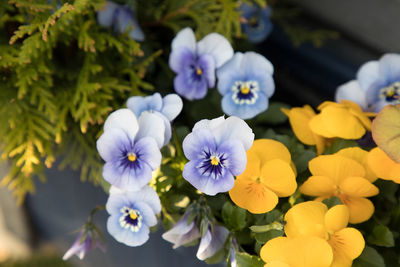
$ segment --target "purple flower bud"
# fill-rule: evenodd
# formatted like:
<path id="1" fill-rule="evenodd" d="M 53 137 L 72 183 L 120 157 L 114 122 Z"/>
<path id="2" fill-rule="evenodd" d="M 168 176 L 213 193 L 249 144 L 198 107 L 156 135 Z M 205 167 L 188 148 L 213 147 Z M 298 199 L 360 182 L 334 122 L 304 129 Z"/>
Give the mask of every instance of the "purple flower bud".
<path id="1" fill-rule="evenodd" d="M 162 235 L 163 239 L 164 239 L 174 244 L 173 248 L 175 249 L 179 247 L 180 246 L 187 244 L 199 238 L 200 238 L 200 233 L 197 227 L 196 228 L 195 220 L 190 223 L 188 223 L 188 221 L 189 213 L 188 213 L 182 217 L 170 230 L 166 232 Z"/>
<path id="2" fill-rule="evenodd" d="M 63 260 L 68 260 L 71 256 L 75 255 L 80 259 L 82 260 L 86 254 L 88 252 L 93 249 L 98 248 L 104 252 L 106 251 L 106 250 L 103 243 L 101 242 L 100 238 L 96 232 L 92 230 L 86 228 L 86 229 L 81 230 L 72 246 L 70 248 L 63 256 Z"/>
<path id="3" fill-rule="evenodd" d="M 224 245 L 227 238 L 229 234 L 229 230 L 223 226 L 215 225 L 214 228 L 214 233 L 211 232 L 211 229 L 208 229 L 207 233 L 203 236 L 200 242 L 200 244 L 196 255 L 198 259 L 202 260 L 206 260 L 206 259 L 211 257 L 217 253 Z"/>

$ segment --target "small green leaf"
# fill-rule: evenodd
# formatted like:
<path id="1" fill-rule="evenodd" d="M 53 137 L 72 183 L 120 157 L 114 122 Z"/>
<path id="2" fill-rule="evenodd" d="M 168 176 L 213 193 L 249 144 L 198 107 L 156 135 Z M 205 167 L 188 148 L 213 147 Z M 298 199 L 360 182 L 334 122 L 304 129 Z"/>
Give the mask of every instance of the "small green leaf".
<path id="1" fill-rule="evenodd" d="M 255 236 L 256 240 L 261 243 L 265 243 L 270 240 L 276 237 L 283 236 L 284 232 L 283 230 L 276 230 L 275 229 L 262 233 L 256 233 Z"/>
<path id="2" fill-rule="evenodd" d="M 373 248 L 368 246 L 366 246 L 364 250 L 360 256 L 353 263 L 352 267 L 384 267 L 386 266 L 382 256 Z"/>
<path id="3" fill-rule="evenodd" d="M 267 110 L 256 117 L 256 122 L 258 122 L 270 124 L 278 124 L 285 123 L 287 120 L 287 116 L 282 113 L 281 110 L 282 107 L 291 109 L 290 108 L 290 106 L 284 103 L 280 102 L 271 102 Z"/>
<path id="4" fill-rule="evenodd" d="M 334 196 L 335 197 L 327 198 L 329 199 L 325 199 L 322 201 L 326 206 L 327 204 L 328 209 L 329 209 L 334 206 L 337 205 L 341 205 L 342 203 L 339 198 Z"/>
<path id="5" fill-rule="evenodd" d="M 259 257 L 242 252 L 236 252 L 235 257 L 237 262 L 237 266 L 242 267 L 263 267 L 265 263 L 259 258 Z"/>
<path id="6" fill-rule="evenodd" d="M 254 225 L 250 227 L 250 230 L 255 233 L 261 233 L 266 232 L 272 230 L 282 230 L 283 228 L 283 227 L 282 223 L 278 222 L 275 221 L 267 225 Z"/>
<path id="7" fill-rule="evenodd" d="M 367 239 L 369 243 L 379 246 L 388 247 L 393 247 L 394 245 L 394 238 L 392 233 L 389 228 L 384 225 L 378 225 L 374 227 L 374 228 L 371 235 L 369 235 Z"/>

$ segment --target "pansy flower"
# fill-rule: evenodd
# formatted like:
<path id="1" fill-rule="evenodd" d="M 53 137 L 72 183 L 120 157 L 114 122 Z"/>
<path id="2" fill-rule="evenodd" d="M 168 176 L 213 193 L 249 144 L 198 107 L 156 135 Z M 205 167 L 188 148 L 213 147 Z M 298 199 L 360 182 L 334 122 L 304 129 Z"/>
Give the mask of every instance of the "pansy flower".
<path id="1" fill-rule="evenodd" d="M 211 257 L 217 253 L 224 245 L 229 234 L 229 230 L 222 226 L 218 225 L 214 225 L 213 230 L 212 232 L 210 227 L 209 229 L 208 229 L 205 235 L 201 238 L 198 250 L 196 255 L 198 259 L 203 260 L 205 260 Z"/>
<path id="2" fill-rule="evenodd" d="M 350 213 L 349 221 L 354 224 L 363 222 L 369 219 L 372 215 L 374 211 L 374 204 L 367 198 L 378 194 L 380 190 L 365 178 L 366 173 L 365 169 L 361 164 L 354 160 L 340 155 L 323 155 L 312 159 L 309 163 L 309 169 L 312 175 L 300 187 L 300 192 L 306 195 L 318 197 L 317 200 L 321 200 L 334 196 L 338 197 L 344 205 L 348 206 Z"/>
<path id="3" fill-rule="evenodd" d="M 115 186 L 121 188 L 127 188 L 131 190 L 139 190 L 151 180 L 152 172 L 161 164 L 161 154 L 160 149 L 164 143 L 164 123 L 161 117 L 150 113 L 143 114 L 138 121 L 132 111 L 128 109 L 120 109 L 110 114 L 104 125 L 104 132 L 97 141 L 97 149 L 100 155 L 106 163 L 103 168 L 103 176 L 106 181 Z"/>
<path id="4" fill-rule="evenodd" d="M 242 31 L 246 34 L 249 41 L 253 43 L 259 43 L 263 41 L 268 37 L 272 30 L 273 25 L 270 19 L 272 13 L 270 7 L 261 7 L 256 4 L 252 4 L 242 3 L 239 8 L 242 13 L 241 21 L 241 25 Z"/>
<path id="5" fill-rule="evenodd" d="M 85 227 L 80 231 L 75 241 L 71 247 L 67 250 L 62 259 L 67 260 L 75 254 L 81 261 L 87 253 L 93 249 L 98 248 L 103 252 L 107 251 L 106 250 L 99 235 L 96 230 L 92 229 L 93 228 L 89 222 Z"/>
<path id="6" fill-rule="evenodd" d="M 352 261 L 360 255 L 364 249 L 365 243 L 363 236 L 357 229 L 351 227 L 347 227 L 350 215 L 348 208 L 344 205 L 336 205 L 328 210 L 327 206 L 321 202 L 311 201 L 296 204 L 296 205 L 289 209 L 284 218 L 286 222 L 285 229 L 285 233 L 288 238 L 296 238 L 310 236 L 318 237 L 324 240 L 331 246 L 333 254 L 333 261 L 331 266 L 339 267 L 351 267 Z M 313 257 L 325 257 L 330 255 L 317 254 Z"/>
<path id="7" fill-rule="evenodd" d="M 130 97 L 127 101 L 127 106 L 136 116 L 138 119 L 143 113 L 149 112 L 158 115 L 163 119 L 165 128 L 164 139 L 164 145 L 168 144 L 171 138 L 171 122 L 178 116 L 182 109 L 183 105 L 182 99 L 178 95 L 174 94 L 169 94 L 162 98 L 159 93 L 152 94 L 154 95 L 144 97 L 140 96 L 134 96 Z"/>
<path id="8" fill-rule="evenodd" d="M 321 112 L 310 120 L 309 125 L 312 131 L 317 134 L 327 138 L 332 138 L 337 137 L 345 139 L 360 139 L 366 132 L 371 130 L 371 121 L 368 117 L 376 115 L 372 113 L 363 112 L 361 108 L 356 103 L 346 100 L 342 100 L 341 103 L 337 103 L 329 101 L 324 102 L 317 107 Z"/>
<path id="9" fill-rule="evenodd" d="M 190 213 L 186 213 L 169 231 L 165 232 L 162 236 L 163 239 L 174 244 L 173 249 L 177 248 L 183 245 L 185 245 L 201 237 L 200 232 L 196 225 L 196 221 L 194 219 L 192 222 L 188 223 L 188 218 Z"/>
<path id="10" fill-rule="evenodd" d="M 389 104 L 396 104 L 400 103 L 400 54 L 385 54 L 377 61 L 370 61 L 362 65 L 357 74 L 356 79 L 338 87 L 336 94 L 336 100 L 339 101 L 344 99 L 353 101 L 361 106 L 365 110 L 378 112 L 385 106 Z"/>
<path id="11" fill-rule="evenodd" d="M 192 29 L 188 28 L 183 28 L 172 41 L 172 50 L 169 59 L 169 66 L 177 75 L 174 80 L 174 88 L 177 93 L 189 100 L 200 99 L 205 97 L 209 88 L 215 87 L 215 70 L 221 66 L 233 56 L 233 50 L 228 40 L 220 34 L 214 33 L 209 34 L 197 43 Z"/>
<path id="12" fill-rule="evenodd" d="M 400 184 L 400 163 L 393 161 L 381 148 L 377 147 L 368 152 L 367 161 L 368 165 L 376 176 L 382 179 L 386 180 L 390 180 L 396 183 Z"/>
<path id="13" fill-rule="evenodd" d="M 273 72 L 273 66 L 265 57 L 259 54 L 252 52 L 241 53 L 237 51 L 231 60 L 230 60 L 217 71 L 218 81 L 218 91 L 224 96 L 221 102 L 223 111 L 227 114 L 237 116 L 243 119 L 249 119 L 254 117 L 268 108 L 269 99 L 274 92 L 275 86 L 272 76 Z"/>
<path id="14" fill-rule="evenodd" d="M 220 192 L 226 192 L 232 188 L 234 184 L 234 176 L 240 175 L 245 169 L 246 165 L 246 152 L 251 146 L 254 139 L 254 135 L 250 127 L 241 119 L 232 116 L 226 119 L 222 117 L 211 120 L 202 120 L 195 124 L 192 132 L 186 136 L 183 142 L 183 150 L 186 157 L 190 160 L 185 166 L 182 174 L 184 179 L 191 183 L 195 188 L 208 195 L 214 195 Z"/>
<path id="15" fill-rule="evenodd" d="M 129 6 L 125 5 L 123 6 L 115 3 L 111 1 L 107 1 L 104 7 L 98 11 L 97 15 L 98 23 L 103 26 L 108 27 L 113 27 L 114 32 L 123 33 L 129 29 L 131 29 L 129 36 L 133 39 L 139 41 L 144 41 L 145 37 L 143 32 L 139 26 L 135 18 L 134 14 L 132 10 Z"/>
<path id="16" fill-rule="evenodd" d="M 240 207 L 246 209 L 252 213 L 264 213 L 273 210 L 278 202 L 278 197 L 285 197 L 289 196 L 295 192 L 297 185 L 295 178 L 295 173 L 291 166 L 291 156 L 289 151 L 284 145 L 277 141 L 269 139 L 259 139 L 254 141 L 253 146 L 247 152 L 247 165 L 245 171 L 235 179 L 234 187 L 228 192 L 233 202 Z"/>
<path id="17" fill-rule="evenodd" d="M 156 214 L 161 211 L 161 207 L 160 200 L 156 192 L 150 186 L 145 186 L 139 191 L 131 191 L 121 190 L 111 186 L 109 197 L 106 204 L 106 209 L 110 216 L 107 221 L 107 230 L 117 241 L 123 243 L 128 246 L 139 246 L 145 243 L 149 237 L 149 228 L 157 224 Z"/>
<path id="18" fill-rule="evenodd" d="M 289 118 L 289 122 L 294 133 L 299 140 L 303 143 L 307 145 L 315 145 L 318 154 L 322 154 L 328 142 L 326 138 L 315 133 L 310 129 L 309 123 L 312 118 L 316 116 L 316 114 L 312 107 L 308 105 L 304 105 L 303 107 L 297 107 L 289 109 L 283 108 L 280 110 Z"/>

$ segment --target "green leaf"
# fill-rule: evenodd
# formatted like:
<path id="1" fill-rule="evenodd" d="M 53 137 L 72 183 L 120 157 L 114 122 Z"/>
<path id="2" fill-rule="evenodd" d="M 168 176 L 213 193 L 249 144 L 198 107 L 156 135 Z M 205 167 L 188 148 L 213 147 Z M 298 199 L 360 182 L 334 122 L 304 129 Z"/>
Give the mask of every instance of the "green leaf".
<path id="1" fill-rule="evenodd" d="M 265 263 L 258 257 L 253 255 L 248 254 L 244 252 L 236 252 L 235 257 L 237 262 L 237 266 L 242 267 L 263 267 Z"/>
<path id="2" fill-rule="evenodd" d="M 392 106 L 394 105 L 388 105 L 379 113 L 373 121 L 372 128 L 373 139 L 380 148 L 392 159 L 397 162 L 400 162 L 400 152 L 398 148 L 400 145 L 400 119 L 399 121 L 400 113 L 400 105 Z"/>
<path id="3" fill-rule="evenodd" d="M 353 263 L 352 267 L 384 267 L 386 266 L 382 256 L 373 248 L 368 246 L 366 246 L 364 250 L 360 256 Z"/>
<path id="4" fill-rule="evenodd" d="M 369 243 L 379 246 L 388 247 L 393 247 L 394 245 L 394 238 L 392 233 L 389 228 L 384 225 L 378 225 L 374 227 L 374 228 L 371 235 L 369 235 L 367 239 Z"/>
<path id="5" fill-rule="evenodd" d="M 241 230 L 246 227 L 247 223 L 247 217 L 246 210 L 236 206 L 233 206 L 230 202 L 226 202 L 222 208 L 222 216 L 223 220 L 228 227 L 230 229 L 234 231 Z"/>
<path id="6" fill-rule="evenodd" d="M 354 147 L 358 146 L 357 142 L 353 140 L 349 140 L 341 139 L 337 138 L 324 152 L 324 154 L 333 154 L 344 148 L 350 147 Z"/>
<path id="7" fill-rule="evenodd" d="M 250 230 L 255 233 L 261 233 L 266 232 L 272 230 L 282 230 L 283 228 L 283 227 L 282 223 L 278 222 L 272 222 L 272 223 L 265 225 L 254 225 L 250 227 Z"/>
<path id="8" fill-rule="evenodd" d="M 261 243 L 265 243 L 270 240 L 276 237 L 283 236 L 284 232 L 283 230 L 278 230 L 274 229 L 263 233 L 256 233 L 255 236 L 256 240 Z"/>
<path id="9" fill-rule="evenodd" d="M 256 122 L 271 124 L 278 124 L 285 123 L 287 120 L 287 116 L 282 113 L 281 110 L 282 107 L 286 108 L 290 108 L 290 106 L 284 103 L 280 102 L 271 102 L 267 110 L 256 117 Z"/>
<path id="10" fill-rule="evenodd" d="M 327 198 L 329 199 L 324 199 L 322 202 L 327 205 L 328 209 L 330 209 L 332 207 L 336 205 L 338 205 L 342 204 L 342 203 L 339 198 L 334 196 L 335 197 Z"/>

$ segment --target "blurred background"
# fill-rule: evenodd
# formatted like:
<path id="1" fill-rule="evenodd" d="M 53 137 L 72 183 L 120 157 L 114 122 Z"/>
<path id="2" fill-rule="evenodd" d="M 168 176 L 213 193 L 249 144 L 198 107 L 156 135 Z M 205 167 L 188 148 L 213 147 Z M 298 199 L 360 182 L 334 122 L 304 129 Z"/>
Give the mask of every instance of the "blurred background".
<path id="1" fill-rule="evenodd" d="M 0 188 L 0 266 L 66 266 L 89 267 L 126 266 L 204 266 L 208 266 L 195 258 L 197 246 L 173 250 L 171 244 L 161 239 L 162 229 L 152 233 L 149 241 L 141 247 L 131 248 L 118 243 L 105 232 L 106 215 L 104 211 L 95 215 L 95 220 L 105 233 L 107 250 L 105 254 L 98 250 L 91 251 L 81 262 L 76 256 L 66 262 L 62 261 L 61 257 L 74 241 L 77 235 L 76 230 L 82 225 L 93 208 L 106 202 L 107 196 L 101 187 L 95 187 L 89 182 L 81 183 L 79 172 L 67 169 L 60 171 L 55 163 L 53 168 L 46 170 L 47 183 L 36 182 L 36 193 L 28 196 L 23 206 L 18 206 L 11 193 L 6 188 Z M 305 27 L 317 27 L 337 31 L 338 38 L 327 40 L 319 47 L 309 43 L 297 45 L 287 36 L 280 26 L 276 25 L 267 39 L 256 45 L 256 50 L 266 56 L 273 64 L 275 68 L 274 78 L 276 85 L 276 92 L 272 99 L 295 105 L 310 104 L 315 107 L 323 100 L 332 100 L 336 89 L 340 85 L 354 78 L 358 69 L 364 62 L 378 59 L 383 53 L 400 51 L 400 32 L 398 28 L 398 18 L 400 7 L 400 0 L 352 0 L 344 1 L 322 0 L 292 0 L 303 11 L 296 18 L 296 23 Z M 8 165 L 4 164 L 0 166 L 1 178 L 7 171 Z"/>

